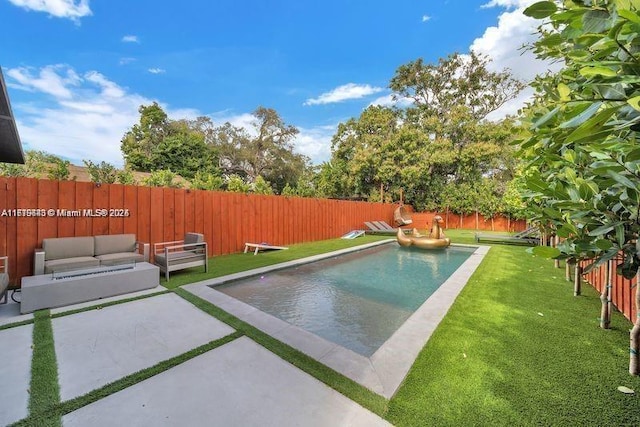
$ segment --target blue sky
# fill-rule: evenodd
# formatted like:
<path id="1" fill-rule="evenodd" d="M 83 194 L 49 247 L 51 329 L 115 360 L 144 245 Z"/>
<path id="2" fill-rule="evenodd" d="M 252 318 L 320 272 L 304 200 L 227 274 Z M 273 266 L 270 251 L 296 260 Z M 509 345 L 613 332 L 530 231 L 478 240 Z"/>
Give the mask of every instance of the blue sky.
<path id="1" fill-rule="evenodd" d="M 81 160 L 108 161 L 121 167 L 120 138 L 139 118 L 137 107 L 157 100 L 174 119 L 207 115 L 218 125 L 226 121 L 249 127 L 253 110 L 260 105 L 276 109 L 286 122 L 300 128 L 300 134 L 294 143 L 296 150 L 310 157 L 315 164 L 330 158 L 330 140 L 338 123 L 359 115 L 371 103 L 390 105 L 388 85 L 397 67 L 419 57 L 431 63 L 454 52 L 468 53 L 470 48 L 493 57 L 495 69 L 511 68 L 516 76 L 526 80 L 547 67 L 517 49 L 531 38 L 535 22 L 522 15 L 522 8 L 533 1 L 523 0 L 454 0 L 408 1 L 353 0 L 241 2 L 231 0 L 164 2 L 145 0 L 128 1 L 54 0 L 0 0 L 0 59 L 24 148 L 49 151 L 82 165 Z M 526 93 L 497 114 L 513 113 L 531 93 Z"/>

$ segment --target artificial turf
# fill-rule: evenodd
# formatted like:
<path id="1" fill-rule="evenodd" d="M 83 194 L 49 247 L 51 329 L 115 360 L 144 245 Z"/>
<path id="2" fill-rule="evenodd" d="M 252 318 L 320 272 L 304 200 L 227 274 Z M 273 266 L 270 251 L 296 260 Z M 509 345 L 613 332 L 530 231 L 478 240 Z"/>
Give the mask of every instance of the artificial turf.
<path id="1" fill-rule="evenodd" d="M 525 252 L 526 248 L 494 245 L 468 283 L 417 359 L 401 387 L 390 402 L 386 418 L 398 426 L 437 425 L 568 425 L 640 425 L 640 378 L 628 375 L 628 331 L 631 325 L 620 313 L 614 313 L 611 331 L 598 328 L 600 303 L 598 295 L 590 286 L 584 286 L 583 296 L 573 297 L 572 284 L 564 280 L 564 270 L 554 268 L 552 261 L 534 257 Z M 447 232 L 455 241 L 471 243 L 473 232 Z M 621 384 L 637 391 L 635 395 L 627 395 L 616 390 Z"/>

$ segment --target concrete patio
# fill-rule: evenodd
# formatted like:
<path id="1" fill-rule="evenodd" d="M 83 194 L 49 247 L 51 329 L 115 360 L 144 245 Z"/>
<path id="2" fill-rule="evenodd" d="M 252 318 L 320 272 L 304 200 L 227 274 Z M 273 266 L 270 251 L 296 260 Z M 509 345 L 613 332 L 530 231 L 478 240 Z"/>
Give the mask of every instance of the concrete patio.
<path id="1" fill-rule="evenodd" d="M 190 425 L 279 425 L 355 426 L 388 425 L 384 420 L 264 348 L 247 337 L 240 337 L 156 375 L 65 415 L 63 425 Z M 161 294 L 138 300 L 51 319 L 57 360 L 61 402 L 84 394 L 130 374 L 234 332 L 232 328 L 203 312 L 175 294 Z M 4 363 L 0 367 L 0 394 L 3 404 L 0 408 L 0 425 L 12 424 L 28 415 L 32 323 L 0 330 Z M 18 316 L 16 303 L 0 306 L 0 324 L 29 320 L 31 316 Z M 86 303 L 54 310 L 59 313 L 90 305 Z"/>

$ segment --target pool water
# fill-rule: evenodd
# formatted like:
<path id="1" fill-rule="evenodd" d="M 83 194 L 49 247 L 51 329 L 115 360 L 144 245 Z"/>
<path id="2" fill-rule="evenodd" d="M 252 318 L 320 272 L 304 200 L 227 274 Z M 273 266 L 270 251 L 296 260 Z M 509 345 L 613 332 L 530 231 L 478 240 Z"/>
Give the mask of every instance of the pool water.
<path id="1" fill-rule="evenodd" d="M 336 257 L 218 285 L 215 289 L 272 315 L 367 357 L 371 356 L 438 288 L 476 249 L 467 247 L 450 247 L 444 250 L 428 251 L 401 248 L 394 244 L 386 244 Z"/>

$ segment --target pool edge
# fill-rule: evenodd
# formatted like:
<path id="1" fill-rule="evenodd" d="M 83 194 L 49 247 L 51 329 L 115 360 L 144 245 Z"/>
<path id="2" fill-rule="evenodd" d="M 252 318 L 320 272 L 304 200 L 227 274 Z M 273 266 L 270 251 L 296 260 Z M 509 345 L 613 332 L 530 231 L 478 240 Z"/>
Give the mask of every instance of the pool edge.
<path id="1" fill-rule="evenodd" d="M 212 288 L 223 283 L 312 262 L 389 243 L 395 242 L 395 238 L 313 256 L 207 280 L 183 286 L 183 289 L 213 304 L 273 337 L 294 348 L 387 399 L 391 398 L 399 388 L 421 350 L 427 342 L 489 250 L 491 246 L 479 245 L 455 244 L 451 246 L 475 247 L 476 249 L 471 255 L 403 324 L 372 356 L 368 358 L 273 316 Z"/>

